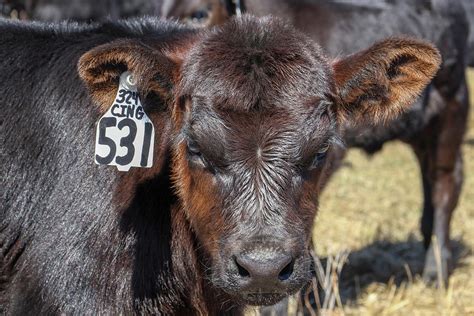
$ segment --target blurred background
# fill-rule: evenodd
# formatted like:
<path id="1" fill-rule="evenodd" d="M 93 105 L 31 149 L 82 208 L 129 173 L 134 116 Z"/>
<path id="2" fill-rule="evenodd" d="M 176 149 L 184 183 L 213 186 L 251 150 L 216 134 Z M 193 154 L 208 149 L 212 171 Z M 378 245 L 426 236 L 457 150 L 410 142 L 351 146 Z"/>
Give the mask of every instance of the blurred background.
<path id="1" fill-rule="evenodd" d="M 370 156 L 357 149 L 351 149 L 339 170 L 324 190 L 318 217 L 315 222 L 314 239 L 317 254 L 321 259 L 322 273 L 329 279 L 322 314 L 331 315 L 474 315 L 474 118 L 468 119 L 468 127 L 462 146 L 465 169 L 465 180 L 463 190 L 451 224 L 451 236 L 454 254 L 455 267 L 446 290 L 426 285 L 421 279 L 425 253 L 419 228 L 420 218 L 423 201 L 422 184 L 417 160 L 412 150 L 402 142 L 388 142 L 379 153 Z M 222 23 L 233 14 L 239 15 L 245 8 L 244 2 L 237 0 L 18 0 L 0 0 L 0 17 L 24 20 L 57 21 L 70 20 L 88 23 L 147 15 L 178 19 L 207 28 Z M 384 0 L 336 0 L 358 7 L 381 5 Z M 471 97 L 470 108 L 474 107 L 474 68 L 465 68 Z M 464 0 L 468 22 L 474 25 L 474 0 Z M 249 309 L 248 314 L 276 314 L 278 309 Z M 276 15 L 289 9 L 276 0 L 271 12 Z M 298 304 L 295 299 L 290 299 L 288 305 L 280 308 L 295 313 Z M 469 46 L 466 58 L 468 64 L 474 65 L 474 46 Z M 474 30 L 470 34 L 469 45 L 474 42 Z M 416 2 L 429 4 L 431 0 L 416 0 Z M 296 0 L 296 2 L 317 2 L 317 0 Z"/>

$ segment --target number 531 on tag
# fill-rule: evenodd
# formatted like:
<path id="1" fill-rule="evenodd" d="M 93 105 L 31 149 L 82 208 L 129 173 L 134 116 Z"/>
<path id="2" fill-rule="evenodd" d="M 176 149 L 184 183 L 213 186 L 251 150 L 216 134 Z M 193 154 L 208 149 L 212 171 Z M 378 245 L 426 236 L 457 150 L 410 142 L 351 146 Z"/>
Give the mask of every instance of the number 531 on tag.
<path id="1" fill-rule="evenodd" d="M 151 167 L 153 162 L 154 128 L 152 123 L 144 111 L 139 98 L 135 87 L 129 83 L 130 73 L 124 73 L 121 77 L 117 95 L 113 104 L 106 113 L 102 116 L 97 125 L 95 152 L 95 160 L 96 164 L 115 165 L 121 171 L 127 171 L 132 167 Z"/>

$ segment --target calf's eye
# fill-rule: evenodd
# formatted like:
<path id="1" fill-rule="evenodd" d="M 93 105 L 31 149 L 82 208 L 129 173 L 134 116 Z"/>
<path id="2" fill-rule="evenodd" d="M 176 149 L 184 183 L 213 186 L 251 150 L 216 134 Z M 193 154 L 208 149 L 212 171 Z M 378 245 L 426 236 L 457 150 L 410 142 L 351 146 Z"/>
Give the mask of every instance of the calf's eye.
<path id="1" fill-rule="evenodd" d="M 188 153 L 192 156 L 202 156 L 199 148 L 195 142 L 190 141 L 190 142 L 187 143 L 187 147 Z"/>
<path id="2" fill-rule="evenodd" d="M 320 154 L 326 154 L 330 147 L 331 146 L 327 143 L 325 143 L 318 151 L 317 153 Z"/>
<path id="3" fill-rule="evenodd" d="M 188 158 L 192 165 L 197 166 L 201 168 L 209 168 L 210 166 L 209 164 L 201 152 L 198 145 L 193 141 L 188 141 L 187 146 Z"/>
<path id="4" fill-rule="evenodd" d="M 310 168 L 312 169 L 318 167 L 322 161 L 326 158 L 327 153 L 330 147 L 330 145 L 328 144 L 324 144 L 317 152 L 315 157 L 312 163 Z"/>

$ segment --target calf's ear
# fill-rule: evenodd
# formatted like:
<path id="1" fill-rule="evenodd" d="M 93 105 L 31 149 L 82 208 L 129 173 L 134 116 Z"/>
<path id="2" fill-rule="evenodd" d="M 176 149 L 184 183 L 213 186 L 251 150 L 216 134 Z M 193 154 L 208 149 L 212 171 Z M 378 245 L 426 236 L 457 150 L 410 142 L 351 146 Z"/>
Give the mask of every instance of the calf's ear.
<path id="1" fill-rule="evenodd" d="M 131 177 L 136 180 L 126 180 L 122 186 L 124 196 L 131 198 L 127 192 L 135 192 L 129 187 L 134 183 L 150 177 L 161 172 L 166 159 L 171 132 L 171 108 L 173 104 L 173 86 L 179 82 L 181 75 L 181 66 L 197 37 L 193 34 L 186 36 L 180 34 L 179 38 L 166 43 L 166 48 L 156 48 L 135 39 L 119 40 L 93 48 L 81 56 L 77 65 L 79 75 L 87 87 L 92 100 L 98 108 L 99 117 L 108 110 L 114 102 L 119 85 L 121 74 L 126 71 L 131 72 L 137 84 L 137 88 L 142 102 L 148 115 L 152 121 L 155 129 L 153 168 L 134 168 L 127 172 L 127 177 Z"/>
<path id="2" fill-rule="evenodd" d="M 437 72 L 442 59 L 437 49 L 427 42 L 408 38 L 391 38 L 380 42 L 365 50 L 333 63 L 335 79 L 338 117 L 340 121 L 347 124 L 370 123 L 375 123 L 387 121 L 396 117 L 409 108 Z"/>
<path id="3" fill-rule="evenodd" d="M 190 47 L 190 40 L 175 44 L 170 44 L 167 49 L 156 49 L 137 40 L 129 39 L 125 40 L 119 40 L 93 48 L 80 57 L 78 64 L 78 71 L 79 75 L 86 85 L 93 101 L 100 107 L 100 113 L 104 112 L 112 105 L 117 91 L 120 75 L 127 70 L 132 73 L 137 81 L 139 93 L 142 98 L 151 93 L 158 97 L 158 102 L 165 104 L 171 99 L 173 86 L 180 79 L 180 67 L 183 59 Z"/>

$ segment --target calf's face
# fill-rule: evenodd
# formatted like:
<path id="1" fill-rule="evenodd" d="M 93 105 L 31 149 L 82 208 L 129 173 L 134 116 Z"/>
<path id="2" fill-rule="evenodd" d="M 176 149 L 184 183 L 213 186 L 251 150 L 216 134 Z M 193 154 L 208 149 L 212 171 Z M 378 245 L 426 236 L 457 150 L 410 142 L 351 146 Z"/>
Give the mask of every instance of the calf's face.
<path id="1" fill-rule="evenodd" d="M 210 255 L 210 277 L 214 284 L 248 303 L 259 304 L 266 303 L 271 304 L 301 287 L 310 277 L 310 259 L 307 251 L 313 219 L 317 208 L 318 181 L 323 170 L 325 155 L 337 138 L 336 117 L 331 107 L 333 86 L 331 68 L 319 49 L 281 23 L 269 21 L 244 20 L 209 35 L 190 53 L 184 66 L 180 100 L 175 113 L 179 136 L 175 150 L 175 176 L 185 208 L 202 245 Z"/>
<path id="2" fill-rule="evenodd" d="M 174 127 L 171 147 L 173 152 L 172 166 L 174 182 L 183 209 L 197 238 L 198 248 L 211 283 L 244 304 L 271 304 L 296 291 L 310 280 L 311 259 L 308 250 L 313 220 L 318 206 L 319 187 L 328 164 L 326 157 L 338 140 L 341 127 L 347 124 L 369 124 L 374 121 L 390 119 L 406 108 L 421 91 L 437 70 L 440 61 L 437 51 L 428 44 L 410 39 L 391 39 L 377 44 L 365 51 L 341 60 L 329 61 L 316 44 L 279 20 L 271 18 L 259 19 L 245 16 L 203 35 L 180 51 L 181 61 L 163 70 L 158 65 L 154 72 L 160 73 L 160 81 L 153 85 L 158 95 L 164 95 L 162 82 L 164 77 L 174 84 L 172 106 L 160 116 L 168 118 Z M 87 84 L 87 67 L 91 53 L 80 62 L 81 73 Z M 150 82 L 158 76 L 144 75 Z M 126 63 L 132 72 L 134 64 Z M 172 57 L 165 58 L 176 61 L 176 54 Z"/>
<path id="3" fill-rule="evenodd" d="M 336 137 L 333 115 L 328 111 L 326 101 L 314 99 L 315 104 L 302 106 L 291 111 L 283 108 L 250 111 L 242 113 L 216 109 L 218 101 L 204 100 L 195 96 L 185 102 L 191 108 L 183 130 L 182 140 L 176 151 L 175 169 L 177 182 L 192 224 L 202 245 L 210 255 L 211 278 L 214 283 L 228 292 L 243 298 L 246 302 L 255 304 L 272 303 L 280 299 L 287 293 L 297 290 L 309 277 L 310 258 L 307 251 L 313 219 L 317 208 L 318 182 L 325 165 L 324 157 Z"/>
<path id="4" fill-rule="evenodd" d="M 317 45 L 279 20 L 265 19 L 258 20 L 246 17 L 209 34 L 190 52 L 182 69 L 182 82 L 175 114 L 178 137 L 175 148 L 174 170 L 177 186 L 189 218 L 202 246 L 209 255 L 210 278 L 215 285 L 248 304 L 271 304 L 294 292 L 310 279 L 311 259 L 308 250 L 313 220 L 318 206 L 319 187 L 327 164 L 326 155 L 337 142 L 343 121 L 361 122 L 388 119 L 407 106 L 433 75 L 439 65 L 439 56 L 431 46 L 412 40 L 391 40 L 378 44 L 366 51 L 339 61 L 331 62 L 325 57 Z"/>

